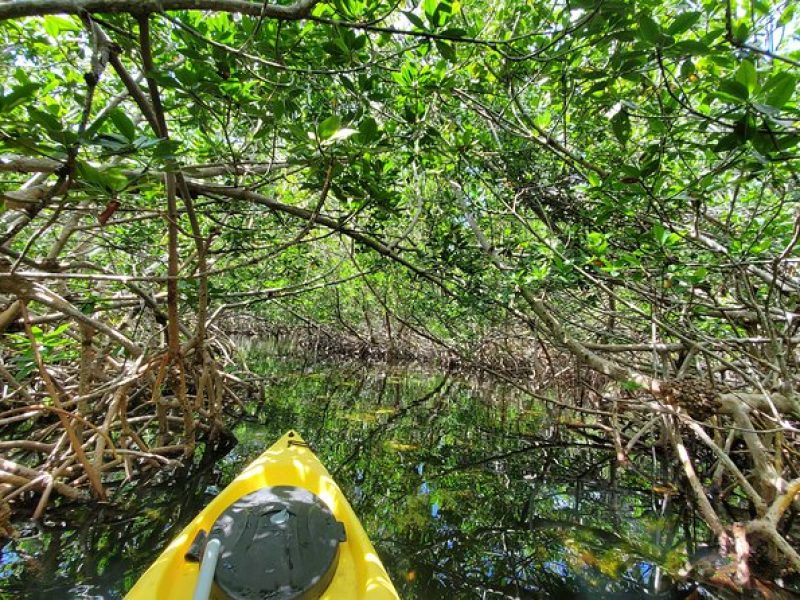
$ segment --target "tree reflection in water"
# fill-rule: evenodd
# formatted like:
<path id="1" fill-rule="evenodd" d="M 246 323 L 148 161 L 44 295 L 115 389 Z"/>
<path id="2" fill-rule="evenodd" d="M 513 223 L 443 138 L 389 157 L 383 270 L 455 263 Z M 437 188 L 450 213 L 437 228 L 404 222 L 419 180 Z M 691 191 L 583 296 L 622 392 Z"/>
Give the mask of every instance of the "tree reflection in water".
<path id="1" fill-rule="evenodd" d="M 235 429 L 240 444 L 224 459 L 199 461 L 187 473 L 168 476 L 143 488 L 121 486 L 111 504 L 98 510 L 77 507 L 54 510 L 39 528 L 16 523 L 23 536 L 4 547 L 0 568 L 0 598 L 44 597 L 120 598 L 160 550 L 222 486 L 287 428 L 298 428 L 328 466 L 354 506 L 404 598 L 530 597 L 683 598 L 691 594 L 695 584 L 674 581 L 696 541 L 708 537 L 682 503 L 670 471 L 656 456 L 633 457 L 625 469 L 617 465 L 614 451 L 590 420 L 577 423 L 575 415 L 553 411 L 499 384 L 410 371 L 289 365 L 262 357 L 249 366 L 264 375 L 265 400 L 252 406 L 254 414 Z"/>

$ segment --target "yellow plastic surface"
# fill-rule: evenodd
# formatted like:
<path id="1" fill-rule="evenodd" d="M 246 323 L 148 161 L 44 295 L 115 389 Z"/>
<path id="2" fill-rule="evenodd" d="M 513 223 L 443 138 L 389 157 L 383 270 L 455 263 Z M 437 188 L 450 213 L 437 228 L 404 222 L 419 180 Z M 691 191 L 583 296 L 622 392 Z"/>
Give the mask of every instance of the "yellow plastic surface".
<path id="1" fill-rule="evenodd" d="M 326 469 L 296 432 L 290 431 L 253 462 L 228 486 L 175 538 L 126 595 L 126 600 L 191 600 L 199 569 L 198 563 L 187 561 L 184 556 L 199 530 L 209 531 L 217 518 L 229 505 L 243 496 L 266 486 L 287 485 L 303 487 L 320 497 L 346 529 L 347 540 L 340 545 L 340 555 L 337 569 L 331 584 L 321 598 L 328 600 L 366 599 L 370 600 L 397 599 L 398 595 L 367 535 L 347 500 Z"/>

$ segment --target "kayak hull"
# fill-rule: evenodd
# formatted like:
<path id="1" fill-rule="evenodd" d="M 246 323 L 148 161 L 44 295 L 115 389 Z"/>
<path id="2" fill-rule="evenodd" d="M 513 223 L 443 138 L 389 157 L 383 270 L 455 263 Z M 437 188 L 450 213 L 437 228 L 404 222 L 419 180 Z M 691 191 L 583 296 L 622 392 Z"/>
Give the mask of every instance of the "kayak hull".
<path id="1" fill-rule="evenodd" d="M 240 498 L 264 487 L 283 485 L 303 487 L 316 495 L 330 508 L 336 519 L 345 526 L 346 541 L 341 544 L 338 564 L 330 585 L 320 598 L 327 600 L 346 600 L 350 599 L 383 600 L 397 599 L 398 595 L 365 531 L 345 497 L 326 469 L 296 432 L 290 431 L 254 461 L 201 512 L 184 529 L 168 546 L 125 596 L 126 600 L 191 600 L 198 577 L 200 565 L 184 558 L 199 531 L 210 531 L 213 524 L 228 506 Z"/>

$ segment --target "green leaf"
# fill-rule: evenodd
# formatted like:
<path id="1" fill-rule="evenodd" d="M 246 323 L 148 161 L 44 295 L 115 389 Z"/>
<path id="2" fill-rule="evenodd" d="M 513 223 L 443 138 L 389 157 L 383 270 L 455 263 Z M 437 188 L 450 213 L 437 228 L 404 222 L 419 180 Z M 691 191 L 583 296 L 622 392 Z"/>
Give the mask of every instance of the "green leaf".
<path id="1" fill-rule="evenodd" d="M 180 68 L 175 71 L 175 75 L 178 80 L 188 88 L 192 87 L 199 82 L 201 78 L 199 73 L 193 69 L 184 68 Z M 204 69 L 209 71 L 209 69 Z"/>
<path id="2" fill-rule="evenodd" d="M 423 0 L 422 5 L 423 10 L 427 17 L 432 17 L 436 11 L 438 7 L 438 0 Z"/>
<path id="3" fill-rule="evenodd" d="M 651 234 L 657 243 L 663 246 L 668 246 L 676 244 L 680 241 L 680 236 L 659 223 L 655 223 L 651 229 Z"/>
<path id="4" fill-rule="evenodd" d="M 758 130 L 758 128 L 755 117 L 752 113 L 747 113 L 737 121 L 734 128 L 734 132 L 738 135 L 740 139 L 745 140 L 752 139 L 755 134 Z"/>
<path id="5" fill-rule="evenodd" d="M 57 38 L 62 31 L 77 31 L 80 29 L 72 19 L 67 18 L 56 15 L 46 15 L 43 20 L 44 30 L 52 37 Z"/>
<path id="6" fill-rule="evenodd" d="M 754 65 L 750 60 L 744 59 L 735 73 L 735 80 L 747 88 L 748 94 L 752 94 L 756 89 L 758 85 L 758 76 Z"/>
<path id="7" fill-rule="evenodd" d="M 659 25 L 648 15 L 643 13 L 638 16 L 638 32 L 640 39 L 652 45 L 656 45 L 661 37 L 661 31 Z"/>
<path id="8" fill-rule="evenodd" d="M 131 145 L 130 140 L 120 135 L 114 134 L 100 134 L 92 141 L 95 143 L 111 151 L 112 153 L 116 153 L 131 149 Z"/>
<path id="9" fill-rule="evenodd" d="M 790 100 L 796 90 L 797 82 L 796 76 L 788 72 L 784 71 L 776 74 L 771 77 L 763 87 L 763 91 L 766 97 L 766 103 L 777 108 L 783 108 L 786 103 Z"/>
<path id="10" fill-rule="evenodd" d="M 778 26 L 782 27 L 786 26 L 792 19 L 796 11 L 797 7 L 796 3 L 791 2 L 787 3 L 786 7 L 782 13 L 778 20 Z"/>
<path id="11" fill-rule="evenodd" d="M 320 123 L 317 128 L 317 135 L 319 140 L 327 140 L 337 132 L 341 127 L 341 119 L 337 116 L 334 115 L 327 118 Z"/>
<path id="12" fill-rule="evenodd" d="M 704 42 L 696 40 L 683 40 L 674 44 L 668 48 L 668 54 L 673 55 L 681 56 L 690 55 L 701 56 L 710 53 L 710 48 Z"/>
<path id="13" fill-rule="evenodd" d="M 754 148 L 763 155 L 767 155 L 778 150 L 774 141 L 774 135 L 771 134 L 765 131 L 757 131 L 751 141 Z"/>
<path id="14" fill-rule="evenodd" d="M 700 18 L 702 13 L 695 11 L 683 13 L 677 16 L 667 30 L 667 32 L 671 35 L 682 33 L 690 29 L 693 25 L 697 23 Z"/>
<path id="15" fill-rule="evenodd" d="M 402 12 L 408 20 L 416 27 L 419 29 L 424 30 L 426 29 L 424 22 L 414 13 L 409 11 Z"/>
<path id="16" fill-rule="evenodd" d="M 786 134 L 788 135 L 779 136 L 775 145 L 779 148 L 778 149 L 783 151 L 788 150 L 792 148 L 800 143 L 800 135 L 796 134 Z"/>
<path id="17" fill-rule="evenodd" d="M 180 141 L 169 139 L 159 139 L 159 140 L 155 147 L 153 154 L 154 158 L 163 160 L 167 160 L 176 158 L 181 145 Z"/>
<path id="18" fill-rule="evenodd" d="M 549 126 L 552 121 L 552 113 L 548 110 L 546 110 L 536 116 L 534 120 L 535 124 L 541 129 L 545 129 Z"/>
<path id="19" fill-rule="evenodd" d="M 325 141 L 330 144 L 346 139 L 357 133 L 357 130 L 350 128 L 340 128 L 333 133 L 329 138 Z"/>
<path id="20" fill-rule="evenodd" d="M 651 235 L 656 242 L 663 245 L 667 239 L 670 233 L 663 225 L 659 223 L 655 223 L 651 228 Z"/>
<path id="21" fill-rule="evenodd" d="M 749 24 L 746 20 L 742 19 L 734 26 L 733 31 L 734 36 L 739 43 L 742 43 L 746 42 L 749 36 L 750 32 Z"/>
<path id="22" fill-rule="evenodd" d="M 110 113 L 103 112 L 89 126 L 84 132 L 83 135 L 82 143 L 86 143 L 88 140 L 92 140 L 97 134 L 100 129 L 106 121 L 110 117 Z"/>
<path id="23" fill-rule="evenodd" d="M 365 117 L 359 125 L 359 130 L 360 140 L 364 143 L 369 143 L 379 138 L 379 131 L 377 121 L 372 117 Z"/>
<path id="24" fill-rule="evenodd" d="M 122 189 L 127 184 L 127 179 L 120 174 L 109 171 L 102 171 L 84 161 L 78 161 L 76 170 L 78 177 L 85 182 L 107 192 L 114 192 Z"/>
<path id="25" fill-rule="evenodd" d="M 353 0 L 336 0 L 335 4 L 339 12 L 344 14 L 348 17 L 354 19 L 360 16 L 363 12 L 365 2 Z"/>
<path id="26" fill-rule="evenodd" d="M 617 140 L 624 146 L 630 138 L 631 132 L 631 126 L 629 117 L 627 111 L 623 108 L 616 113 L 611 119 L 612 129 Z"/>
<path id="27" fill-rule="evenodd" d="M 144 149 L 152 147 L 158 145 L 161 141 L 159 138 L 143 136 L 138 136 L 133 142 L 133 146 L 138 149 Z"/>
<path id="28" fill-rule="evenodd" d="M 432 27 L 441 27 L 452 17 L 453 7 L 449 0 L 423 0 L 422 5 L 424 11 L 427 19 Z"/>
<path id="29" fill-rule="evenodd" d="M 137 136 L 136 126 L 126 114 L 121 109 L 115 109 L 110 113 L 110 118 L 119 132 L 129 141 L 133 141 Z"/>
<path id="30" fill-rule="evenodd" d="M 9 111 L 19 105 L 20 105 L 33 98 L 35 92 L 39 87 L 39 85 L 34 83 L 26 83 L 12 89 L 10 93 L 4 96 L 0 96 L 0 113 Z"/>
<path id="31" fill-rule="evenodd" d="M 442 57 L 451 62 L 454 62 L 457 58 L 456 53 L 452 46 L 438 39 L 434 42 Z"/>
<path id="32" fill-rule="evenodd" d="M 600 232 L 589 232 L 587 235 L 587 248 L 596 255 L 601 255 L 605 254 L 608 248 L 608 235 Z"/>
<path id="33" fill-rule="evenodd" d="M 51 114 L 35 108 L 28 108 L 28 111 L 31 121 L 35 124 L 45 129 L 50 132 L 60 133 L 63 129 L 61 122 Z"/>
<path id="34" fill-rule="evenodd" d="M 449 28 L 440 34 L 449 38 L 459 39 L 467 36 L 467 31 L 463 29 L 459 28 Z"/>
<path id="35" fill-rule="evenodd" d="M 731 133 L 723 136 L 719 139 L 714 147 L 714 152 L 724 152 L 732 150 L 739 147 L 743 144 L 743 140 L 735 133 Z"/>
<path id="36" fill-rule="evenodd" d="M 747 100 L 749 97 L 749 91 L 747 87 L 739 81 L 729 80 L 725 80 L 719 83 L 719 91 L 736 99 Z"/>

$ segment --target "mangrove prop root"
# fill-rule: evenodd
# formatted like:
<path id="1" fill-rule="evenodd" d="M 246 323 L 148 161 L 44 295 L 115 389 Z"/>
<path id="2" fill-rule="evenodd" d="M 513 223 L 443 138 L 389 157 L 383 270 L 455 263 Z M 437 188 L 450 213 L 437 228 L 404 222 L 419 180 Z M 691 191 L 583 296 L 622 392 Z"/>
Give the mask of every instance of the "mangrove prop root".
<path id="1" fill-rule="evenodd" d="M 160 347 L 133 354 L 133 360 L 95 360 L 93 356 L 105 344 L 116 345 L 119 341 L 81 323 L 79 342 L 84 343 L 80 359 L 70 364 L 50 365 L 45 361 L 38 332 L 31 324 L 33 317 L 25 300 L 18 307 L 24 337 L 33 359 L 33 372 L 22 377 L 4 368 L 4 400 L 13 395 L 17 402 L 4 402 L 0 417 L 4 440 L 0 438 L 0 501 L 11 508 L 29 506 L 35 518 L 41 518 L 50 503 L 59 498 L 75 501 L 104 500 L 109 494 L 106 476 L 121 468 L 130 480 L 149 470 L 174 467 L 183 457 L 191 456 L 198 441 L 204 439 L 220 426 L 223 401 L 219 394 L 230 394 L 234 391 L 222 385 L 221 362 L 206 348 L 206 358 L 199 363 L 192 359 L 193 345 L 187 344 L 187 354 L 173 358 Z M 232 385 L 241 394 L 248 385 L 240 381 Z M 237 397 L 236 405 L 244 405 Z"/>

